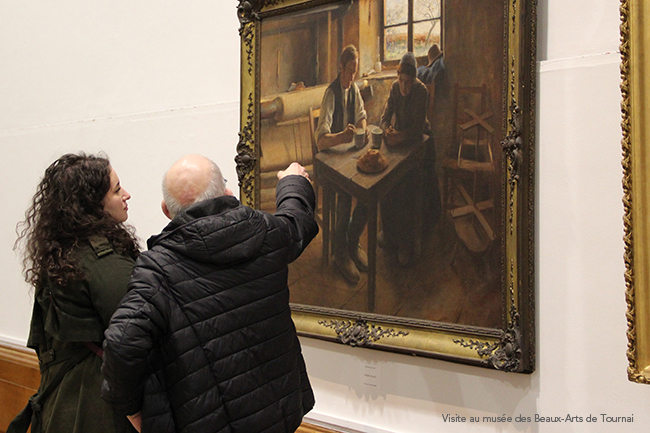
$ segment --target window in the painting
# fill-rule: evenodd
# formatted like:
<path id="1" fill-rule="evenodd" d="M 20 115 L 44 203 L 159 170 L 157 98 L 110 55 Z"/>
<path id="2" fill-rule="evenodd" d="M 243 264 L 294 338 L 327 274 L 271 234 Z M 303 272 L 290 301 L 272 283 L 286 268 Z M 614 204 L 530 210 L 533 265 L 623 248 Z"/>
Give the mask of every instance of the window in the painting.
<path id="1" fill-rule="evenodd" d="M 417 56 L 426 56 L 429 48 L 432 44 L 441 42 L 441 0 L 385 0 L 384 41 L 384 61 L 397 60 L 407 51 L 413 52 Z"/>

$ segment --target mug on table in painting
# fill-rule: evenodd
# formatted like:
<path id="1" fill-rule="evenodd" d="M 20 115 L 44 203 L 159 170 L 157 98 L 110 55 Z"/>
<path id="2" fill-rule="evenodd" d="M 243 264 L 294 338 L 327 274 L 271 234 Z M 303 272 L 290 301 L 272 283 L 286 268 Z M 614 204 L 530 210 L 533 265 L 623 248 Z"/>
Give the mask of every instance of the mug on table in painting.
<path id="1" fill-rule="evenodd" d="M 366 131 L 365 128 L 357 128 L 354 137 L 354 144 L 357 149 L 360 149 L 364 147 L 366 143 L 365 142 Z"/>
<path id="2" fill-rule="evenodd" d="M 381 147 L 382 142 L 383 138 L 383 132 L 381 128 L 377 126 L 372 126 L 370 129 L 372 148 L 376 149 L 380 149 Z"/>

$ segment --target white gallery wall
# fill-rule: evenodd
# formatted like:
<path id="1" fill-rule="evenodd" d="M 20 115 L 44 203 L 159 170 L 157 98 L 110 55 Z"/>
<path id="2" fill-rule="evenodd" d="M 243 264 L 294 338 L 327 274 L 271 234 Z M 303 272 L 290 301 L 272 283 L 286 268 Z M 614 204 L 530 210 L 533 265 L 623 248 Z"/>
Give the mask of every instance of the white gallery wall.
<path id="1" fill-rule="evenodd" d="M 619 43 L 619 3 L 615 0 L 538 0 L 537 208 L 536 269 L 537 281 L 537 369 L 532 375 L 516 375 L 440 361 L 356 348 L 309 339 L 301 339 L 317 402 L 308 419 L 364 432 L 646 432 L 650 425 L 650 386 L 629 383 L 627 375 L 622 214 Z M 132 194 L 129 221 L 144 240 L 167 223 L 159 209 L 161 176 L 170 164 L 184 153 L 201 153 L 220 163 L 231 187 L 237 187 L 233 160 L 239 126 L 239 42 L 236 0 L 144 1 L 132 2 L 65 0 L 1 0 L 0 9 L 0 186 L 3 211 L 0 215 L 0 340 L 23 345 L 27 337 L 32 298 L 21 276 L 21 262 L 13 250 L 16 223 L 21 220 L 45 167 L 64 152 L 107 152 L 125 188 Z M 489 416 L 530 417 L 532 422 L 490 423 L 449 422 L 447 416 Z M 362 370 L 370 365 L 378 372 L 376 387 L 362 385 Z M 535 422 L 534 417 L 582 417 L 584 422 Z M 634 418 L 632 423 L 604 423 L 602 415 Z M 585 422 L 593 414 L 597 422 Z"/>

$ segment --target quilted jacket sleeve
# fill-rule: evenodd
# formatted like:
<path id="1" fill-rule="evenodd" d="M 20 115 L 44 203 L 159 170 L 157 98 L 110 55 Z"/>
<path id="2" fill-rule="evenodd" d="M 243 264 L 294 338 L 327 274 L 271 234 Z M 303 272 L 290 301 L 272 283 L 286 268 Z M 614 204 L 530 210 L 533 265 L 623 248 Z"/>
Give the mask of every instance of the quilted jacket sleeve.
<path id="1" fill-rule="evenodd" d="M 314 218 L 315 200 L 315 196 L 313 188 L 311 184 L 306 178 L 296 175 L 291 175 L 285 177 L 279 181 L 276 190 L 276 209 L 275 216 L 283 227 L 289 233 L 289 263 L 298 258 L 301 253 L 318 233 L 318 226 Z"/>
<path id="2" fill-rule="evenodd" d="M 158 265 L 143 253 L 136 262 L 128 292 L 112 317 L 110 324 L 105 333 L 104 350 L 102 397 L 113 406 L 118 414 L 131 415 L 141 411 L 144 382 L 151 373 L 149 358 L 152 349 L 156 343 L 166 332 L 167 317 L 170 311 L 169 299 L 160 288 L 167 283 Z"/>

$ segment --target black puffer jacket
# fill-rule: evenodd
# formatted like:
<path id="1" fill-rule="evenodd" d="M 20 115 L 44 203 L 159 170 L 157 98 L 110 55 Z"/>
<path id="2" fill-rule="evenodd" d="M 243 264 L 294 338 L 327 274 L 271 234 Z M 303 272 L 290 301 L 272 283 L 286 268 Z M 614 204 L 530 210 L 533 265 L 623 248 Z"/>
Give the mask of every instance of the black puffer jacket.
<path id="1" fill-rule="evenodd" d="M 101 395 L 122 414 L 133 414 L 142 410 L 143 432 L 225 432 L 295 432 L 305 414 L 313 407 L 314 399 L 289 307 L 288 264 L 297 258 L 319 230 L 313 218 L 314 194 L 310 183 L 301 176 L 286 176 L 277 186 L 277 212 L 272 215 L 241 206 L 234 197 L 223 197 L 198 203 L 176 217 L 161 234 L 149 240 L 149 249 L 137 260 L 127 294 L 112 319 L 106 334 L 103 371 L 105 378 Z"/>

